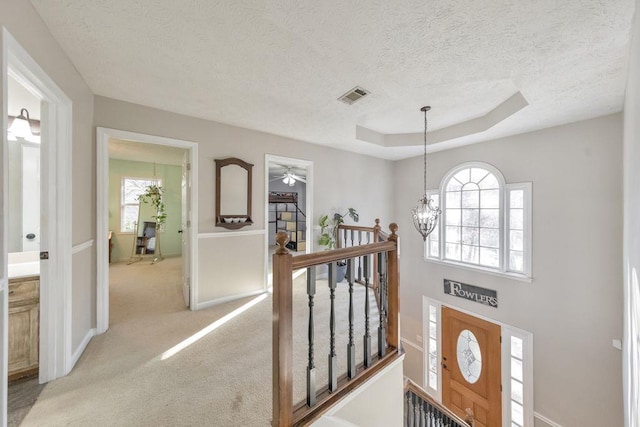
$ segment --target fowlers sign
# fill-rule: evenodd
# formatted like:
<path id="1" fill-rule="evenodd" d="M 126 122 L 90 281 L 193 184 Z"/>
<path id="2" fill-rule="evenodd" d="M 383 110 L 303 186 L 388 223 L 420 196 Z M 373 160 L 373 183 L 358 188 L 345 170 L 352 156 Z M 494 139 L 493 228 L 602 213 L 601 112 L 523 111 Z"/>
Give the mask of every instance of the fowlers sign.
<path id="1" fill-rule="evenodd" d="M 454 281 L 448 279 L 444 279 L 444 293 L 473 301 L 493 307 L 498 307 L 497 291 L 479 287 Z"/>

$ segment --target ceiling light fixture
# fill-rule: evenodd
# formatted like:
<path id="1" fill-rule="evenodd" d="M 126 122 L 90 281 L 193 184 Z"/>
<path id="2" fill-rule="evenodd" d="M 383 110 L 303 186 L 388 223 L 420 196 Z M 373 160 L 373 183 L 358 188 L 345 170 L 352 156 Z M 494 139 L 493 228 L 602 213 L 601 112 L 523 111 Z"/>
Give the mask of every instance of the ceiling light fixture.
<path id="1" fill-rule="evenodd" d="M 283 180 L 283 183 L 287 184 L 290 186 L 294 186 L 296 181 L 294 177 L 289 173 L 287 173 Z"/>
<path id="2" fill-rule="evenodd" d="M 425 241 L 428 235 L 434 230 L 441 211 L 439 207 L 435 205 L 434 201 L 428 197 L 427 192 L 427 113 L 431 108 L 429 105 L 421 108 L 424 113 L 424 164 L 423 175 L 424 179 L 423 194 L 422 198 L 418 201 L 418 205 L 412 209 L 412 213 L 414 225 Z"/>

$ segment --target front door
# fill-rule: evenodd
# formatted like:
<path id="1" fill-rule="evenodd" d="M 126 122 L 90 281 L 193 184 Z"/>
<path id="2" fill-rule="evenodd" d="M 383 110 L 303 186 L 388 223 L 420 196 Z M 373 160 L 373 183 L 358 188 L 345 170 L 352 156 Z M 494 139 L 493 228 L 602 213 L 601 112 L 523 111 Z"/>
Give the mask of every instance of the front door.
<path id="1" fill-rule="evenodd" d="M 469 415 L 473 416 L 476 427 L 500 427 L 502 423 L 501 392 L 501 359 L 500 326 L 474 317 L 446 307 L 442 307 L 442 401 L 445 406 L 464 419 Z"/>

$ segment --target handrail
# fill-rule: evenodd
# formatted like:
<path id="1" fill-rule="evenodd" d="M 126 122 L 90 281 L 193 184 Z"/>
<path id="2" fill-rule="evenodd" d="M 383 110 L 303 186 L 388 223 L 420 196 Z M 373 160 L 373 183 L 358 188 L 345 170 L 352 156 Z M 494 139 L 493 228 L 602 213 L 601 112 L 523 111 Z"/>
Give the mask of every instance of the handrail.
<path id="1" fill-rule="evenodd" d="M 429 403 L 455 422 L 462 426 L 469 426 L 473 427 L 475 423 L 474 422 L 472 416 L 470 420 L 464 420 L 454 413 L 449 409 L 439 403 L 434 399 L 421 387 L 410 379 L 405 376 L 405 384 L 404 388 L 405 394 L 408 390 L 412 392 L 424 401 Z"/>
<path id="2" fill-rule="evenodd" d="M 385 252 L 395 249 L 396 247 L 395 243 L 389 241 L 350 247 L 315 253 L 306 254 L 294 256 L 292 266 L 294 270 L 338 261 L 346 259 Z"/>
<path id="3" fill-rule="evenodd" d="M 316 253 L 293 256 L 286 248 L 288 235 L 282 231 L 277 234 L 276 240 L 279 247 L 273 256 L 273 358 L 273 426 L 280 427 L 306 424 L 326 411 L 336 402 L 361 384 L 365 383 L 376 372 L 396 360 L 402 353 L 400 342 L 399 317 L 399 271 L 397 226 L 394 222 L 390 227 L 391 233 L 387 241 L 355 246 Z M 293 270 L 307 268 L 308 326 L 307 403 L 293 407 Z M 328 356 L 328 386 L 319 392 L 316 385 L 316 369 L 314 311 L 316 288 L 315 266 L 329 265 L 330 350 Z M 349 342 L 345 349 L 335 339 L 336 320 L 334 303 L 335 294 L 347 290 L 337 287 L 337 261 L 347 260 L 347 277 L 349 296 Z M 363 364 L 356 365 L 355 324 L 353 297 L 355 278 L 356 260 L 363 262 L 362 275 L 364 287 L 364 315 L 360 324 L 364 326 Z M 380 279 L 375 295 L 379 302 L 377 314 L 369 309 L 369 296 L 374 288 L 372 280 L 375 276 Z M 338 372 L 337 358 L 347 356 L 347 371 L 344 375 Z M 378 351 L 372 351 L 371 335 L 377 333 Z"/>

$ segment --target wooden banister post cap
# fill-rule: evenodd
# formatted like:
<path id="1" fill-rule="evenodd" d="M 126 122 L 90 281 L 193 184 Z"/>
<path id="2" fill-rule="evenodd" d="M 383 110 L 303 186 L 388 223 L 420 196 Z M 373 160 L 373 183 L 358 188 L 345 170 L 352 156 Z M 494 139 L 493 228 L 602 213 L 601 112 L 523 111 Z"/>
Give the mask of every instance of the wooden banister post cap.
<path id="1" fill-rule="evenodd" d="M 375 224 L 374 228 L 380 229 L 380 219 L 378 218 L 375 219 Z"/>
<path id="2" fill-rule="evenodd" d="M 279 247 L 276 252 L 276 254 L 285 254 L 289 253 L 286 247 L 286 245 L 289 241 L 289 237 L 287 233 L 282 231 L 281 231 L 277 233 L 276 237 L 276 241 Z"/>
<path id="3" fill-rule="evenodd" d="M 391 223 L 389 226 L 390 232 L 391 230 L 391 235 L 389 235 L 388 240 L 390 240 L 397 241 L 398 237 L 396 233 L 398 229 L 398 225 L 395 223 Z"/>

